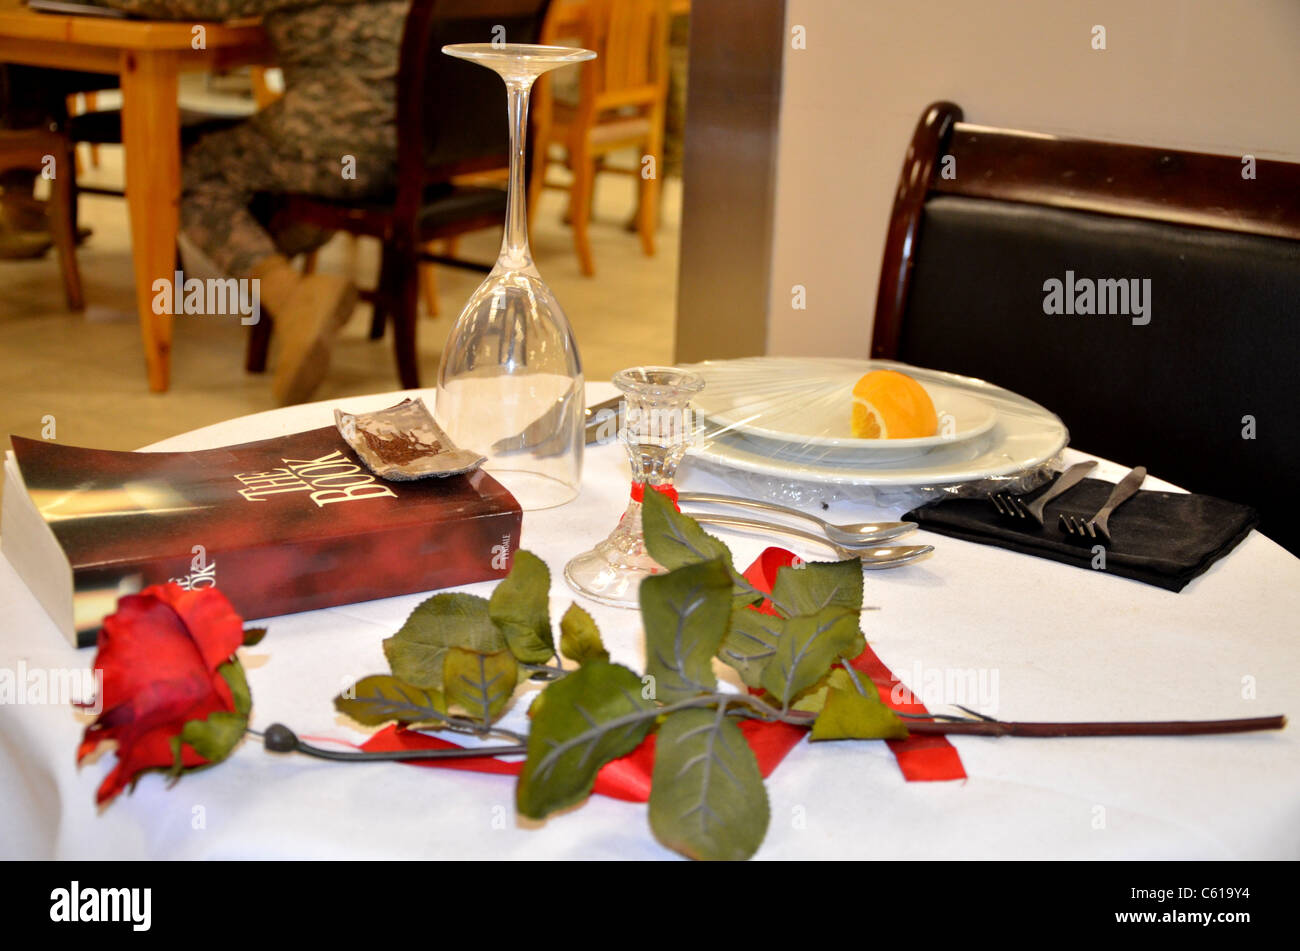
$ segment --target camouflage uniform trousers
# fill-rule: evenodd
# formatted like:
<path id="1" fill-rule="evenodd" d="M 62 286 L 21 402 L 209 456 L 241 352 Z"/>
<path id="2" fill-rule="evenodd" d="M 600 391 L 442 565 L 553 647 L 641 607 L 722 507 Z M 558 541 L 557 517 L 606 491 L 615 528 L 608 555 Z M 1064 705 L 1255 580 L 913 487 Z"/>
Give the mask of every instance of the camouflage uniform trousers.
<path id="1" fill-rule="evenodd" d="M 183 158 L 180 212 L 182 232 L 223 272 L 234 277 L 248 277 L 259 263 L 276 253 L 291 256 L 313 250 L 330 238 L 330 233 L 303 223 L 281 221 L 276 215 L 278 194 L 298 193 L 343 200 L 357 200 L 391 188 L 395 175 L 395 155 L 381 148 L 329 156 L 305 153 L 300 140 L 287 138 L 273 129 L 277 111 L 274 105 L 250 121 L 202 136 Z"/>
<path id="2" fill-rule="evenodd" d="M 318 232 L 304 236 L 302 226 L 269 234 L 266 224 L 275 195 L 293 192 L 352 201 L 389 188 L 395 176 L 396 128 L 396 74 L 408 0 L 103 0 L 107 5 L 165 20 L 224 20 L 259 15 L 285 77 L 285 96 L 245 122 L 228 130 L 210 132 L 186 152 L 182 165 L 181 226 L 187 237 L 217 265 L 233 277 L 245 277 L 262 260 L 276 252 L 291 254 L 321 244 L 326 236 Z"/>
<path id="3" fill-rule="evenodd" d="M 669 84 L 665 115 L 665 133 L 663 162 L 665 177 L 681 177 L 683 163 L 686 108 L 686 92 L 688 72 L 689 16 L 677 16 L 671 21 L 669 48 Z"/>

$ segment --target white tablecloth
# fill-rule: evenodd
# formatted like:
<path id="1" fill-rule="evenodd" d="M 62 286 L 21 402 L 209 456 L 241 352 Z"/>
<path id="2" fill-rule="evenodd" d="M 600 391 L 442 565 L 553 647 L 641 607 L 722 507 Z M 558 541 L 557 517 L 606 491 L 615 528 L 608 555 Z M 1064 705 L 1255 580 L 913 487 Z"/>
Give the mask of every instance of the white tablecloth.
<path id="1" fill-rule="evenodd" d="M 1003 720 L 1222 718 L 1300 712 L 1300 561 L 1256 533 L 1179 595 L 1115 577 L 942 537 L 923 536 L 938 549 L 930 559 L 909 568 L 867 573 L 864 629 L 878 655 L 906 682 L 965 671 L 982 672 Z M 1300 739 L 1291 727 L 1281 732 L 1192 738 L 954 739 L 970 778 L 961 782 L 907 783 L 884 743 L 799 744 L 767 782 L 773 820 L 759 857 L 991 857 L 1300 858 Z M 668 857 L 649 832 L 645 807 L 596 796 L 577 809 L 538 825 L 516 817 L 513 778 L 395 764 L 347 765 L 268 753 L 250 739 L 217 768 L 187 775 L 170 791 L 157 773 L 101 812 L 94 805 L 95 789 L 112 764 L 110 755 L 77 769 L 73 759 L 84 722 L 66 706 L 0 705 L 0 854 L 6 857 L 113 858 Z M 331 696 L 363 675 L 387 670 L 381 646 L 423 594 L 274 619 L 266 640 L 243 653 L 254 698 L 254 727 L 282 721 L 303 735 L 361 741 L 366 737 L 333 711 Z M 627 500 L 628 468 L 622 448 L 613 444 L 588 451 L 581 496 L 569 506 L 526 515 L 522 543 L 550 564 L 555 618 L 573 598 L 562 580 L 562 566 L 612 529 Z M 71 650 L 9 565 L 0 557 L 0 669 L 89 667 L 94 652 Z M 232 420 L 151 446 L 179 451 L 242 442 L 331 423 L 332 404 L 319 403 Z M 636 613 L 586 603 L 616 660 L 642 670 L 641 634 Z M 743 567 L 765 546 L 758 538 L 725 535 Z M 844 521 L 900 514 L 839 505 L 829 515 Z M 395 403 L 402 393 L 344 401 L 347 409 L 365 410 Z M 720 487 L 684 470 L 683 487 Z M 1104 463 L 1098 474 L 1115 480 L 1124 470 Z M 602 384 L 588 388 L 592 400 L 613 394 Z M 810 545 L 803 554 L 824 559 L 828 554 Z M 464 589 L 487 595 L 488 583 Z"/>

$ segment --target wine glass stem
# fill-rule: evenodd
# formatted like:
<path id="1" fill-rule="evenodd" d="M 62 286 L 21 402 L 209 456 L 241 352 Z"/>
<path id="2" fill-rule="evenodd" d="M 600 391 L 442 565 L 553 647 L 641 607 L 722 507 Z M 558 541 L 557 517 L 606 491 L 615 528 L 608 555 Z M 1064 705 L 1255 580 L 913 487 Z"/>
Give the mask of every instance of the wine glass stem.
<path id="1" fill-rule="evenodd" d="M 532 80 L 507 80 L 510 147 L 510 164 L 506 219 L 501 250 L 498 265 L 511 269 L 524 269 L 532 266 L 527 227 L 527 197 L 524 173 L 528 109 Z"/>

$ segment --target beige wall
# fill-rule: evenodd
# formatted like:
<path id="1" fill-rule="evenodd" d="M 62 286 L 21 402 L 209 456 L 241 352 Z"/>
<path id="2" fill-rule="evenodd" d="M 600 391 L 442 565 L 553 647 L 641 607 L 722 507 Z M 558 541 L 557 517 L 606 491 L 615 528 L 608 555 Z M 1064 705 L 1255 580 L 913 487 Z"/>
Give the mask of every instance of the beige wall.
<path id="1" fill-rule="evenodd" d="M 1300 0 L 928 0 L 924 3 L 887 0 L 788 0 L 787 27 L 805 26 L 807 49 L 786 50 L 767 352 L 771 354 L 867 356 L 883 243 L 902 157 L 922 107 L 938 98 L 955 101 L 971 122 L 1206 151 L 1300 160 Z M 807 287 L 807 311 L 791 309 L 791 286 Z M 1106 27 L 1106 51 L 1092 50 L 1092 26 Z"/>

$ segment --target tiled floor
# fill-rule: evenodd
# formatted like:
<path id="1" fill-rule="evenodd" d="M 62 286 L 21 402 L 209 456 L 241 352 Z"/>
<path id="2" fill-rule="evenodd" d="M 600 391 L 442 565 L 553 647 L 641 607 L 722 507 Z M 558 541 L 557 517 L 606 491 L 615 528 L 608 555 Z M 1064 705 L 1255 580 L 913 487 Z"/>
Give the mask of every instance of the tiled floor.
<path id="1" fill-rule="evenodd" d="M 0 261 L 0 435 L 40 436 L 47 417 L 53 417 L 57 440 L 69 444 L 129 450 L 219 420 L 273 407 L 269 375 L 249 375 L 242 369 L 247 330 L 234 318 L 177 317 L 170 392 L 149 393 L 134 306 L 127 208 L 121 199 L 82 196 L 81 221 L 95 230 L 78 254 L 87 304 L 84 315 L 65 310 L 55 255 L 33 262 Z M 633 207 L 634 179 L 608 174 L 599 180 L 592 233 L 598 275 L 590 279 L 580 275 L 569 229 L 560 222 L 567 193 L 546 190 L 533 231 L 533 246 L 539 269 L 565 307 L 576 334 L 588 379 L 606 379 L 619 368 L 640 363 L 672 361 L 680 189 L 678 181 L 667 181 L 657 256 L 643 257 L 637 237 L 623 229 Z M 361 305 L 337 343 L 330 372 L 316 398 L 327 399 L 398 388 L 391 339 L 368 341 L 369 306 Z M 462 303 L 481 277 L 471 272 L 439 268 L 440 317 L 421 319 L 419 331 L 423 384 L 434 384 L 441 346 Z M 374 282 L 378 247 L 337 236 L 321 253 L 320 268 L 355 274 L 364 287 Z M 468 235 L 461 241 L 461 255 L 489 261 L 495 257 L 499 231 Z M 83 181 L 121 181 L 121 151 L 102 148 L 100 169 L 86 169 Z"/>

